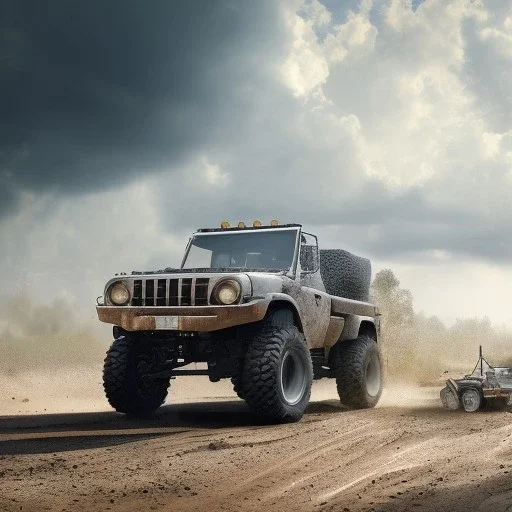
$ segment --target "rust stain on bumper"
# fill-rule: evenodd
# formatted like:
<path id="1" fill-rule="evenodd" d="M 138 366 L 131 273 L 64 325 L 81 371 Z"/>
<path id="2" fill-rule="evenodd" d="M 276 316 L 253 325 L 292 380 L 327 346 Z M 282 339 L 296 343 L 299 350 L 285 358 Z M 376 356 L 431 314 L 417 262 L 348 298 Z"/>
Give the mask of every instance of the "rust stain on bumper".
<path id="1" fill-rule="evenodd" d="M 187 306 L 171 307 L 163 306 L 159 307 L 101 306 L 96 307 L 99 320 L 106 323 L 117 325 L 128 331 L 151 330 L 170 330 L 204 332 L 214 331 L 234 326 L 262 320 L 266 313 L 268 306 L 268 300 L 259 300 L 250 303 L 233 306 Z"/>

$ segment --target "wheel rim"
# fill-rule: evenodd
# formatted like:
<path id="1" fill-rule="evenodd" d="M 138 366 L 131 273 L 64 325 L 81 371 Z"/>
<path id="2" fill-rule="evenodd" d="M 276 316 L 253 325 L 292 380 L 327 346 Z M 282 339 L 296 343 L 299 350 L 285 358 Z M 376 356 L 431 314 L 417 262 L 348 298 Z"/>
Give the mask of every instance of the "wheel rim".
<path id="1" fill-rule="evenodd" d="M 371 397 L 377 396 L 380 390 L 381 384 L 381 371 L 379 358 L 375 355 L 372 355 L 369 359 L 366 369 L 365 375 L 366 389 L 367 394 Z"/>
<path id="2" fill-rule="evenodd" d="M 480 404 L 480 396 L 477 390 L 473 389 L 467 389 L 462 396 L 462 400 L 465 411 L 470 412 L 474 412 L 479 408 Z"/>
<path id="3" fill-rule="evenodd" d="M 281 376 L 280 381 L 282 394 L 284 399 L 289 405 L 293 405 L 299 402 L 303 396 L 306 388 L 306 367 L 303 359 L 297 351 L 287 351 L 284 355 L 282 359 L 280 372 Z"/>

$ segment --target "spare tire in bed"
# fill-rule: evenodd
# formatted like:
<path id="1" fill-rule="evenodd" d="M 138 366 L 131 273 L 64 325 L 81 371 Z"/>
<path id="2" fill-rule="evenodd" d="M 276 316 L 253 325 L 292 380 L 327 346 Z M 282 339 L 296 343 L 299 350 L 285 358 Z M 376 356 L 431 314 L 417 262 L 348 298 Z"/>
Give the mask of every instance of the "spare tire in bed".
<path id="1" fill-rule="evenodd" d="M 344 250 L 332 249 L 320 250 L 320 266 L 321 276 L 327 293 L 337 296 L 362 301 L 368 301 L 371 281 L 371 264 L 369 259 L 356 256 Z"/>

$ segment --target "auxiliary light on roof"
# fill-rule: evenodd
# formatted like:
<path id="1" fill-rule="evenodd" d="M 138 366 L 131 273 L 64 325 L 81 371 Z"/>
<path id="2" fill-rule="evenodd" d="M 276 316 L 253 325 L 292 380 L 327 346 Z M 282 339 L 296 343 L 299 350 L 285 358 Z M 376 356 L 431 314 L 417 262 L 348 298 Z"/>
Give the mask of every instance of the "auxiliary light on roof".
<path id="1" fill-rule="evenodd" d="M 259 228 L 263 227 L 262 221 L 258 220 L 254 220 L 252 226 L 255 228 Z M 229 222 L 227 221 L 222 221 L 220 225 L 221 229 L 227 229 L 231 227 Z M 279 224 L 278 220 L 274 219 L 273 218 L 270 222 L 270 227 L 275 227 L 279 226 Z M 246 222 L 240 221 L 236 224 L 239 229 L 243 229 L 247 227 L 245 223 Z"/>

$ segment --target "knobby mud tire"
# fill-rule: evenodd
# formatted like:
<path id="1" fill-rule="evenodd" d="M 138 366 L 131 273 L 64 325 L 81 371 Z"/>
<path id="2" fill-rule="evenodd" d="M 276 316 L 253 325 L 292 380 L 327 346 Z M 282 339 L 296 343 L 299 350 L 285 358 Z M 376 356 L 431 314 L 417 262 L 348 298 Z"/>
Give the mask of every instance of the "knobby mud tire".
<path id="1" fill-rule="evenodd" d="M 456 410 L 461 408 L 459 397 L 454 393 L 450 387 L 447 386 L 440 391 L 440 398 L 444 408 L 451 410 Z"/>
<path id="2" fill-rule="evenodd" d="M 354 255 L 347 251 L 334 249 L 328 249 L 326 250 L 320 250 L 320 266 L 321 276 L 327 293 L 337 296 L 365 302 L 369 301 L 369 293 L 371 281 L 371 265 L 370 260 Z"/>
<path id="3" fill-rule="evenodd" d="M 338 394 L 342 404 L 354 409 L 373 408 L 378 402 L 382 393 L 383 383 L 383 367 L 379 348 L 374 339 L 364 336 L 354 340 L 338 342 L 334 348 L 331 364 L 335 374 Z"/>
<path id="4" fill-rule="evenodd" d="M 461 401 L 462 407 L 466 412 L 471 413 L 478 411 L 482 407 L 483 403 L 483 399 L 480 390 L 471 387 L 463 390 L 461 394 Z"/>
<path id="5" fill-rule="evenodd" d="M 148 352 L 147 348 L 140 347 L 134 340 L 127 337 L 122 337 L 115 340 L 108 350 L 104 361 L 103 378 L 103 385 L 108 402 L 116 411 L 130 415 L 146 415 L 152 413 L 162 405 L 167 396 L 170 383 L 169 379 L 160 379 L 152 381 L 150 390 L 142 390 L 137 372 L 141 360 Z"/>
<path id="6" fill-rule="evenodd" d="M 284 327 L 292 325 L 294 320 L 292 311 L 288 308 L 281 308 L 271 313 L 265 320 L 264 327 Z M 242 385 L 243 375 L 244 359 L 242 358 L 236 361 L 233 371 L 233 376 L 231 377 L 231 381 L 234 391 L 238 397 L 244 400 L 245 396 Z"/>
<path id="7" fill-rule="evenodd" d="M 233 389 L 239 398 L 244 399 L 244 395 L 242 387 L 242 382 L 243 376 L 242 372 L 243 364 L 243 360 L 239 360 L 235 366 L 233 375 L 231 378 L 231 382 L 233 386 Z"/>
<path id="8" fill-rule="evenodd" d="M 295 326 L 265 326 L 255 334 L 249 344 L 245 359 L 242 377 L 242 392 L 246 402 L 252 410 L 270 422 L 281 423 L 297 422 L 301 418 L 309 402 L 313 375 L 311 358 L 303 336 Z"/>

